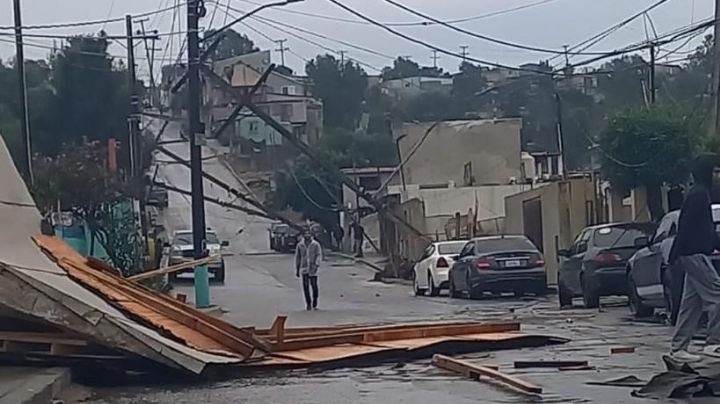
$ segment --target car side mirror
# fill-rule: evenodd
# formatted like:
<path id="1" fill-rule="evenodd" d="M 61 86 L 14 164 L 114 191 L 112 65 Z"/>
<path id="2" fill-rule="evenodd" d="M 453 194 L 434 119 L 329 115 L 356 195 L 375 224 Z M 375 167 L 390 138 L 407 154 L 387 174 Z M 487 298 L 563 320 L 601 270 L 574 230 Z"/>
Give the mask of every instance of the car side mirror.
<path id="1" fill-rule="evenodd" d="M 460 259 L 460 255 L 458 254 L 454 255 L 453 254 L 450 258 L 454 260 L 454 261 L 458 261 Z"/>
<path id="2" fill-rule="evenodd" d="M 650 242 L 649 238 L 646 236 L 643 236 L 635 238 L 634 242 L 634 246 L 637 248 L 643 248 L 649 246 Z"/>
<path id="3" fill-rule="evenodd" d="M 222 247 L 227 247 L 229 246 L 229 242 L 227 241 L 222 241 L 221 244 Z"/>

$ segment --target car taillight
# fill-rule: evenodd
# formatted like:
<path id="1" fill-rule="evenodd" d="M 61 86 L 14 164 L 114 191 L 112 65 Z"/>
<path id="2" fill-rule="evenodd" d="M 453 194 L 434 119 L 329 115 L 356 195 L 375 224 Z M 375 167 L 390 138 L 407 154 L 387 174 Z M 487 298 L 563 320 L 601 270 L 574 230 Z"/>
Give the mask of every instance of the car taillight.
<path id="1" fill-rule="evenodd" d="M 599 263 L 613 263 L 618 262 L 622 260 L 620 256 L 617 254 L 605 252 L 600 252 L 593 260 Z"/>
<path id="2" fill-rule="evenodd" d="M 491 264 L 489 261 L 482 259 L 478 259 L 476 262 L 476 269 L 479 270 L 487 270 L 491 268 Z"/>
<path id="3" fill-rule="evenodd" d="M 440 257 L 437 262 L 436 267 L 439 268 L 448 268 L 449 266 L 448 262 L 447 261 L 444 257 Z"/>
<path id="4" fill-rule="evenodd" d="M 545 261 L 542 259 L 538 259 L 534 261 L 533 266 L 534 267 L 541 267 L 545 266 Z"/>

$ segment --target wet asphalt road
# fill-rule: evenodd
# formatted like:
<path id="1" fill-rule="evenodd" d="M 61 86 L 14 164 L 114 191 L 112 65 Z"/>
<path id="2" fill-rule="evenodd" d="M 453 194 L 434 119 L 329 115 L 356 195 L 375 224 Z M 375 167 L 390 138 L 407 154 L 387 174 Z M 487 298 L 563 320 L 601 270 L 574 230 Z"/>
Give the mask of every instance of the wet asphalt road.
<path id="1" fill-rule="evenodd" d="M 279 404 L 406 403 L 421 404 L 454 403 L 636 403 L 649 401 L 630 397 L 631 388 L 588 386 L 587 381 L 612 379 L 629 375 L 645 379 L 663 370 L 661 358 L 669 343 L 670 328 L 663 325 L 630 321 L 623 298 L 604 299 L 606 306 L 602 311 L 579 309 L 559 311 L 554 296 L 527 299 L 501 298 L 473 301 L 412 296 L 408 286 L 370 282 L 372 275 L 367 268 L 331 258 L 323 264 L 320 281 L 320 312 L 305 312 L 298 278 L 294 277 L 291 255 L 268 254 L 268 222 L 207 204 L 207 222 L 221 237 L 231 242 L 226 259 L 227 279 L 225 285 L 212 285 L 212 301 L 226 310 L 224 318 L 236 324 L 268 327 L 277 314 L 287 314 L 291 326 L 449 319 L 500 320 L 520 320 L 525 332 L 561 336 L 572 340 L 567 344 L 541 348 L 499 351 L 465 356 L 472 361 L 499 365 L 502 371 L 515 374 L 544 388 L 545 392 L 541 399 L 530 399 L 491 385 L 463 379 L 434 368 L 427 359 L 408 363 L 388 363 L 369 368 L 341 369 L 320 372 L 292 371 L 215 383 L 175 386 L 143 386 L 97 389 L 87 402 L 95 404 L 180 404 L 275 403 Z M 512 368 L 513 360 L 558 359 L 588 360 L 595 369 L 590 371 L 516 370 Z M 170 229 L 189 225 L 189 199 L 172 194 L 165 219 Z M 179 187 L 189 188 L 189 173 L 185 167 L 167 163 L 161 173 L 165 180 Z M 204 169 L 230 183 L 236 181 L 230 172 L 216 160 L 207 160 Z M 637 351 L 632 354 L 610 355 L 610 347 L 633 346 Z M 192 297 L 191 282 L 181 282 L 175 289 Z M 227 194 L 208 186 L 206 194 L 228 200 Z M 172 145 L 174 151 L 187 155 L 187 144 Z"/>

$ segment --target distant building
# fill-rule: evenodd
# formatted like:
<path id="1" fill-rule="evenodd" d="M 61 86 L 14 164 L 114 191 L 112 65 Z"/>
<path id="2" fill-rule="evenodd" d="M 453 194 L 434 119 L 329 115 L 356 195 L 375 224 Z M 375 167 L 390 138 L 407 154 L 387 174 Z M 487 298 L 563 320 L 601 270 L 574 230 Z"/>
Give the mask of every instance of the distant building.
<path id="1" fill-rule="evenodd" d="M 482 75 L 486 80 L 489 87 L 501 83 L 520 77 L 520 72 L 519 70 L 504 68 L 484 68 L 483 66 Z"/>
<path id="2" fill-rule="evenodd" d="M 387 94 L 400 99 L 406 99 L 415 97 L 427 93 L 437 93 L 450 94 L 453 87 L 453 79 L 450 77 L 435 77 L 417 76 L 383 81 L 379 84 L 382 90 Z"/>
<path id="3" fill-rule="evenodd" d="M 660 64 L 656 64 L 655 69 L 657 75 L 671 77 L 676 75 L 683 70 L 682 66 L 678 65 L 670 64 L 662 64 L 658 63 Z"/>
<path id="4" fill-rule="evenodd" d="M 311 96 L 308 78 L 287 75 L 273 71 L 258 91 L 253 99 L 256 105 L 278 121 L 298 138 L 309 144 L 315 143 L 322 137 L 323 125 L 323 107 L 321 102 Z M 232 145 L 237 154 L 252 161 L 252 166 L 256 168 L 272 169 L 296 154 L 295 149 L 286 143 L 281 134 L 245 109 L 221 135 L 226 141 Z M 234 87 L 249 89 L 256 83 L 271 64 L 271 51 L 261 51 L 213 62 L 212 69 Z M 218 86 L 205 82 L 206 127 L 208 132 L 218 129 L 227 121 L 235 107 L 235 100 Z"/>
<path id="5" fill-rule="evenodd" d="M 451 182 L 459 186 L 508 184 L 520 181 L 522 176 L 521 143 L 520 134 L 523 121 L 519 118 L 445 121 L 438 124 L 422 142 L 421 140 L 432 124 L 428 123 L 406 123 L 392 131 L 397 142 L 401 159 L 415 149 L 416 144 L 420 144 L 413 156 L 403 169 L 407 184 L 429 185 L 446 184 Z"/>

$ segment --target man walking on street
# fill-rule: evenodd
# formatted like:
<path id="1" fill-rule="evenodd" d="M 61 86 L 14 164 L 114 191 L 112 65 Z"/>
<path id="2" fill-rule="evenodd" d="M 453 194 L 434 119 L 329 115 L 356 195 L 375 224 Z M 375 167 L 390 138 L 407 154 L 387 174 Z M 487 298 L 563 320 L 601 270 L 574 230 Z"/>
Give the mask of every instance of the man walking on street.
<path id="1" fill-rule="evenodd" d="M 306 231 L 303 236 L 303 240 L 297 245 L 295 255 L 296 277 L 302 276 L 302 283 L 304 296 L 306 304 L 306 310 L 317 310 L 318 302 L 318 270 L 322 252 L 321 244 L 315 240 L 310 232 Z"/>
<path id="2" fill-rule="evenodd" d="M 702 156 L 696 161 L 692 170 L 694 185 L 689 191 L 682 206 L 678 224 L 678 232 L 670 253 L 670 262 L 676 271 L 682 270 L 685 274 L 684 288 L 673 339 L 671 357 L 680 362 L 696 362 L 702 360 L 701 356 L 689 353 L 688 348 L 699 326 L 703 310 L 708 311 L 708 336 L 703 353 L 708 356 L 720 358 L 720 277 L 707 256 L 720 246 L 713 219 L 710 196 L 713 180 L 714 160 L 709 156 Z"/>
<path id="3" fill-rule="evenodd" d="M 352 225 L 352 229 L 354 241 L 353 249 L 356 255 L 355 256 L 359 258 L 363 257 L 364 230 L 363 226 L 357 221 L 354 221 Z"/>

